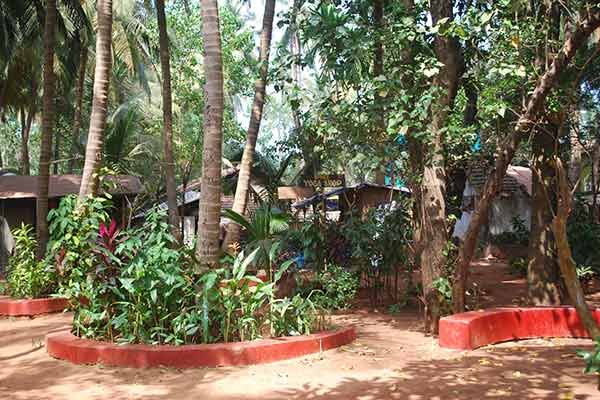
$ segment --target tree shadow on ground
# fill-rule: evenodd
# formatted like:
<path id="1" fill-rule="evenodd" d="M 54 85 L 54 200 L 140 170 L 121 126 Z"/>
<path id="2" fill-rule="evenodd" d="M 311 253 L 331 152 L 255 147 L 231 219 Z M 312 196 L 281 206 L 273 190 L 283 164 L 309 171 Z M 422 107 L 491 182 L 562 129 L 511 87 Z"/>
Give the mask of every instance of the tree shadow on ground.
<path id="1" fill-rule="evenodd" d="M 582 346 L 560 346 L 562 347 L 489 348 L 487 354 L 470 355 L 452 360 L 427 360 L 412 362 L 403 368 L 396 370 L 391 377 L 367 379 L 363 380 L 353 377 L 345 377 L 333 388 L 317 384 L 305 384 L 302 388 L 284 390 L 265 397 L 267 399 L 314 399 L 321 398 L 330 400 L 365 399 L 478 399 L 491 398 L 514 399 L 585 399 L 600 398 L 600 394 L 595 387 L 596 377 L 583 375 L 583 362 L 574 355 L 576 349 Z"/>

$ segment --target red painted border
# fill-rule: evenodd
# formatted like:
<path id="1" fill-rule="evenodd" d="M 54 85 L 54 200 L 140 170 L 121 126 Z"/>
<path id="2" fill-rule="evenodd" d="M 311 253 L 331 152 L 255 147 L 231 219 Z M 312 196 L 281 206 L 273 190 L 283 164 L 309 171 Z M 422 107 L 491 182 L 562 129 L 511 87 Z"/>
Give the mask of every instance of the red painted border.
<path id="1" fill-rule="evenodd" d="M 69 306 L 68 300 L 63 298 L 49 298 L 27 299 L 14 299 L 7 297 L 2 297 L 0 300 L 0 315 L 9 316 L 31 316 L 49 313 L 60 312 Z"/>
<path id="2" fill-rule="evenodd" d="M 470 350 L 490 344 L 514 340 L 544 337 L 562 337 L 585 338 L 589 337 L 582 324 L 576 311 L 573 307 L 535 307 L 531 308 L 499 308 L 455 314 L 441 319 L 439 327 L 439 343 L 441 347 L 465 350 Z M 596 321 L 600 323 L 600 309 L 591 311 Z"/>
<path id="3" fill-rule="evenodd" d="M 174 346 L 170 345 L 146 345 L 142 344 L 122 345 L 78 338 L 69 332 L 59 332 L 46 335 L 46 348 L 49 355 L 56 358 L 66 360 L 76 364 L 101 364 L 109 366 L 144 368 L 163 366 L 181 368 L 235 366 L 266 363 L 289 359 L 338 347 L 352 342 L 356 337 L 354 326 L 341 329 L 303 336 L 268 339 L 245 342 Z"/>

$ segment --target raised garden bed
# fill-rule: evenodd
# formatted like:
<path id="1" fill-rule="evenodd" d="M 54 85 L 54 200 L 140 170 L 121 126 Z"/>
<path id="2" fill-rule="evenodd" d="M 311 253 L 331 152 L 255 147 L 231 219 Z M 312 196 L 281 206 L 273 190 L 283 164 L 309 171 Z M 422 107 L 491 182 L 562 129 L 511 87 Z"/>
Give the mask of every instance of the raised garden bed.
<path id="1" fill-rule="evenodd" d="M 0 296 L 0 315 L 5 316 L 32 316 L 63 311 L 69 304 L 67 299 L 61 298 L 49 298 L 27 299 L 15 299 L 5 296 Z"/>
<path id="2" fill-rule="evenodd" d="M 589 337 L 582 324 L 576 311 L 573 307 L 533 307 L 529 308 L 497 308 L 486 310 L 461 313 L 440 319 L 439 332 L 439 343 L 441 347 L 465 350 L 472 350 L 486 345 L 515 340 L 545 337 L 561 337 L 584 338 Z M 600 323 L 600 309 L 592 311 L 596 321 Z"/>
<path id="3" fill-rule="evenodd" d="M 99 364 L 110 366 L 145 368 L 162 366 L 180 368 L 235 366 L 266 363 L 289 359 L 338 347 L 352 342 L 356 337 L 354 326 L 305 336 L 287 337 L 244 342 L 174 346 L 170 345 L 146 345 L 142 344 L 122 345 L 79 338 L 67 331 L 53 333 L 46 336 L 46 350 L 53 357 L 69 361 L 76 364 Z"/>

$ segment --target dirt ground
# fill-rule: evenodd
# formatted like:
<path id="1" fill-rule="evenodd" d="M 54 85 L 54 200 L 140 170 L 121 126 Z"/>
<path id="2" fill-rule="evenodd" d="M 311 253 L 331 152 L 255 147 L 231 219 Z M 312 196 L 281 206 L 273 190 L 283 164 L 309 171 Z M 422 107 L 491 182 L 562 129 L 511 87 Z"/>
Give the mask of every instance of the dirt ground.
<path id="1" fill-rule="evenodd" d="M 596 377 L 582 374 L 582 361 L 575 356 L 575 349 L 590 348 L 591 341 L 568 339 L 540 339 L 500 344 L 469 352 L 440 349 L 435 338 L 423 335 L 420 317 L 416 311 L 407 310 L 396 316 L 391 316 L 372 310 L 358 310 L 346 315 L 336 316 L 337 322 L 357 325 L 359 338 L 352 345 L 302 358 L 259 366 L 185 370 L 163 369 L 141 370 L 95 366 L 77 366 L 49 357 L 43 347 L 43 339 L 46 333 L 68 328 L 71 316 L 67 314 L 56 314 L 30 319 L 0 319 L 0 399 L 260 399 L 415 399 L 600 399 L 600 393 L 596 388 Z M 525 293 L 524 281 L 509 275 L 505 266 L 485 263 L 473 267 L 473 276 L 478 285 L 477 301 L 483 306 L 518 304 Z"/>

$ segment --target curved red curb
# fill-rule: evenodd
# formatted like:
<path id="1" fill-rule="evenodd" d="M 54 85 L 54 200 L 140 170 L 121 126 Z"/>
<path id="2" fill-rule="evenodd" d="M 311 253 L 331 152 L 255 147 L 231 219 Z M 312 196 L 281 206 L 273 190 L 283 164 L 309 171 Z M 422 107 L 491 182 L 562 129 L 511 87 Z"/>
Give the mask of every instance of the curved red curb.
<path id="1" fill-rule="evenodd" d="M 14 299 L 7 297 L 2 297 L 0 300 L 0 315 L 9 316 L 31 316 L 49 313 L 60 312 L 69 306 L 68 300 L 63 298 L 49 298 L 27 299 Z"/>
<path id="2" fill-rule="evenodd" d="M 470 350 L 490 344 L 514 340 L 544 337 L 562 337 L 585 338 L 589 337 L 582 324 L 576 311 L 573 307 L 536 307 L 532 308 L 500 308 L 462 313 L 442 318 L 439 327 L 439 343 L 441 347 L 466 350 Z M 594 310 L 592 313 L 596 321 L 600 323 L 600 310 Z"/>
<path id="3" fill-rule="evenodd" d="M 246 342 L 190 345 L 175 346 L 171 345 L 146 345 L 142 344 L 122 345 L 78 338 L 69 332 L 59 332 L 46 335 L 46 348 L 49 355 L 56 358 L 66 360 L 76 364 L 101 364 L 109 366 L 144 368 L 163 366 L 181 368 L 235 366 L 266 363 L 289 359 L 341 346 L 352 342 L 356 337 L 354 326 L 341 329 L 303 336 L 268 339 Z"/>

